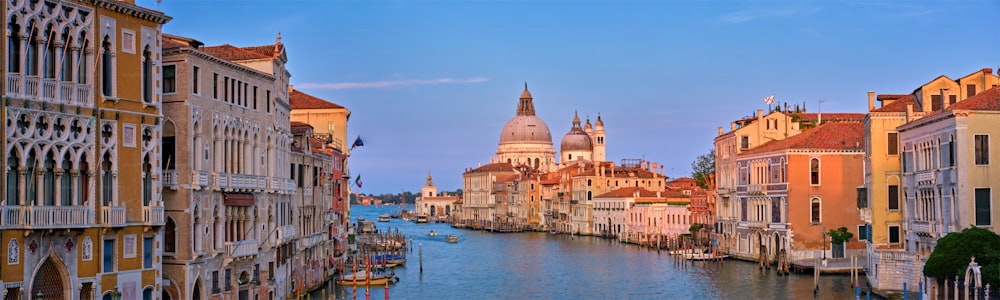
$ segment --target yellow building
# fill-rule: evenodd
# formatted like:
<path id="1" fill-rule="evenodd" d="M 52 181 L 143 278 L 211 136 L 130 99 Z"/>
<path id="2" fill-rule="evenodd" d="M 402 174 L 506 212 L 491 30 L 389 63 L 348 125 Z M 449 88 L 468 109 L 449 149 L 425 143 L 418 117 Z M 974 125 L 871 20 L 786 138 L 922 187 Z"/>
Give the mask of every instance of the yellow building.
<path id="1" fill-rule="evenodd" d="M 13 0 L 0 4 L 7 15 L 3 26 L 8 40 L 4 45 L 5 71 L 3 113 L 9 125 L 5 130 L 4 146 L 6 150 L 2 231 L 0 235 L 6 246 L 2 252 L 7 258 L 2 275 L 4 298 L 91 299 L 116 293 L 133 298 L 160 295 L 160 262 L 163 218 L 163 206 L 160 196 L 161 67 L 160 27 L 171 19 L 160 12 L 136 6 L 134 1 L 39 1 Z"/>
<path id="2" fill-rule="evenodd" d="M 899 289 L 903 282 L 913 282 L 918 279 L 911 274 L 895 272 L 901 268 L 910 269 L 914 260 L 903 250 L 906 239 L 903 211 L 905 206 L 904 187 L 901 170 L 902 159 L 899 154 L 903 152 L 897 127 L 912 122 L 932 113 L 948 108 L 953 104 L 985 91 L 998 83 L 998 77 L 992 73 L 992 69 L 985 68 L 955 80 L 942 75 L 917 88 L 910 94 L 881 94 L 876 96 L 874 92 L 868 92 L 869 112 L 864 121 L 866 142 L 865 183 L 859 192 L 862 196 L 858 208 L 866 225 L 859 230 L 859 239 L 865 239 L 867 251 L 866 276 L 872 286 L 878 289 Z M 881 104 L 876 107 L 876 100 Z"/>

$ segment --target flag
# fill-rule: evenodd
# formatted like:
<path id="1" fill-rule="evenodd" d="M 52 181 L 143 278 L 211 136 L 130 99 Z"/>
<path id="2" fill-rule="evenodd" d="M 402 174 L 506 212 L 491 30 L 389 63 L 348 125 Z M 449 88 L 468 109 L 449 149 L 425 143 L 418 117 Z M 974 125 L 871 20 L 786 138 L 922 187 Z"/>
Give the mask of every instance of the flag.
<path id="1" fill-rule="evenodd" d="M 353 143 L 351 147 L 352 150 L 357 147 L 362 146 L 364 146 L 363 140 L 361 139 L 360 134 Z"/>
<path id="2" fill-rule="evenodd" d="M 360 174 L 356 177 L 355 182 L 355 183 L 359 189 L 360 188 L 362 187 L 361 177 L 360 179 Z"/>
<path id="3" fill-rule="evenodd" d="M 764 98 L 764 102 L 769 105 L 773 104 L 774 100 L 774 96 L 772 95 Z"/>

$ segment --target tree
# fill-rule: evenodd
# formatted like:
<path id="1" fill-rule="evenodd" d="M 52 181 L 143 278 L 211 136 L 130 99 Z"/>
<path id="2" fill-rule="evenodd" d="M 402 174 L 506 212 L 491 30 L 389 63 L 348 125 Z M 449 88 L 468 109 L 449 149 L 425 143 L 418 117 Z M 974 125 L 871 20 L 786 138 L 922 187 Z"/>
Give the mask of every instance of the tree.
<path id="1" fill-rule="evenodd" d="M 849 241 L 855 235 L 848 231 L 846 227 L 840 227 L 835 230 L 829 230 L 828 234 L 831 238 L 831 244 L 842 244 Z"/>
<path id="2" fill-rule="evenodd" d="M 977 257 L 976 262 L 982 267 L 981 272 L 983 282 L 996 286 L 1000 281 L 1000 274 L 998 274 L 998 265 L 1000 258 L 1000 236 L 986 229 L 971 226 L 959 232 L 952 232 L 939 239 L 924 267 L 923 272 L 927 277 L 943 278 L 964 277 L 966 270 L 973 256 Z"/>
<path id="3" fill-rule="evenodd" d="M 715 173 L 714 149 L 709 151 L 709 153 L 699 155 L 691 165 L 692 169 L 692 176 L 695 180 L 698 186 L 704 189 L 709 189 L 709 176 Z"/>

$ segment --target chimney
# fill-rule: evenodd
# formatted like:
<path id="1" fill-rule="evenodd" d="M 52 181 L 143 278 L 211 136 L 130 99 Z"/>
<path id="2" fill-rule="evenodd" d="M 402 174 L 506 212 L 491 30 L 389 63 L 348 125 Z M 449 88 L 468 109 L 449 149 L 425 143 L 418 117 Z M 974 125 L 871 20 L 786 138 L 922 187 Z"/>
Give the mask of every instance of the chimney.
<path id="1" fill-rule="evenodd" d="M 656 192 L 656 197 L 659 198 L 661 198 L 661 192 L 659 191 Z"/>
<path id="2" fill-rule="evenodd" d="M 723 133 L 723 129 L 720 125 L 720 127 L 718 127 L 718 134 L 720 137 Z"/>
<path id="3" fill-rule="evenodd" d="M 763 111 L 762 109 L 758 109 L 757 112 L 757 118 L 760 119 L 763 117 Z"/>
<path id="4" fill-rule="evenodd" d="M 288 91 L 290 95 L 294 89 L 292 84 L 289 84 L 288 87 Z"/>
<path id="5" fill-rule="evenodd" d="M 875 105 L 874 103 L 875 99 L 875 95 L 874 91 L 869 91 L 868 93 L 867 91 L 868 96 L 869 110 L 870 111 L 875 109 Z"/>
<path id="6" fill-rule="evenodd" d="M 904 122 L 910 122 L 913 111 L 913 105 L 911 104 L 907 104 L 906 109 L 906 121 Z"/>
<path id="7" fill-rule="evenodd" d="M 732 122 L 730 123 L 731 127 L 731 131 L 737 130 L 736 129 L 736 123 L 734 122 Z"/>
<path id="8" fill-rule="evenodd" d="M 656 174 L 659 168 L 659 167 L 658 163 L 653 163 L 652 166 L 651 172 L 654 173 L 654 178 Z"/>

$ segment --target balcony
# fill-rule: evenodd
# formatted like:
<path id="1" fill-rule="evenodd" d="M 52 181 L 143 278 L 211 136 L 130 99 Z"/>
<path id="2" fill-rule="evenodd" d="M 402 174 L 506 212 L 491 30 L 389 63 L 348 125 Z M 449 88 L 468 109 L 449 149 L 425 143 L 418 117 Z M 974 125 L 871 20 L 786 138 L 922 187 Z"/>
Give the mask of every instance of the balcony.
<path id="1" fill-rule="evenodd" d="M 909 230 L 919 235 L 928 235 L 933 237 L 937 237 L 938 227 L 937 222 L 933 221 L 911 221 Z"/>
<path id="2" fill-rule="evenodd" d="M 200 171 L 193 171 L 192 174 L 191 187 L 196 190 L 202 188 L 209 186 L 209 172 L 204 170 Z"/>
<path id="3" fill-rule="evenodd" d="M 70 228 L 87 227 L 95 224 L 94 219 L 94 208 L 86 206 L 2 206 L 2 226 L 7 229 L 18 228 Z"/>
<path id="4" fill-rule="evenodd" d="M 123 206 L 107 206 L 101 208 L 102 212 L 102 222 L 105 226 L 116 227 L 121 227 L 125 225 L 126 219 L 126 208 Z"/>
<path id="5" fill-rule="evenodd" d="M 750 184 L 746 185 L 746 192 L 751 195 L 766 195 L 767 193 L 766 186 L 762 184 Z"/>
<path id="6" fill-rule="evenodd" d="M 226 250 L 230 257 L 234 258 L 238 258 L 256 255 L 258 251 L 258 240 L 242 240 L 244 241 L 232 242 L 226 242 Z"/>
<path id="7" fill-rule="evenodd" d="M 162 182 L 164 187 L 168 187 L 174 190 L 178 190 L 178 175 L 176 170 L 168 170 L 164 172 Z"/>
<path id="8" fill-rule="evenodd" d="M 295 239 L 298 235 L 297 230 L 297 225 L 284 225 L 278 228 L 277 234 L 278 244 L 282 244 L 290 241 Z"/>
<path id="9" fill-rule="evenodd" d="M 298 239 L 298 249 L 306 249 L 314 246 L 326 240 L 325 234 L 321 233 L 315 233 L 306 237 Z"/>
<path id="10" fill-rule="evenodd" d="M 918 186 L 933 185 L 935 181 L 934 170 L 923 170 L 915 172 L 915 176 L 914 176 Z"/>
<path id="11" fill-rule="evenodd" d="M 143 209 L 143 223 L 147 225 L 160 226 L 165 224 L 164 213 L 164 206 L 144 206 Z"/>
<path id="12" fill-rule="evenodd" d="M 22 74 L 8 73 L 6 77 L 6 96 L 53 103 L 88 107 L 93 106 L 92 86 L 88 84 L 80 84 L 52 79 L 41 79 L 36 76 L 23 76 Z"/>

